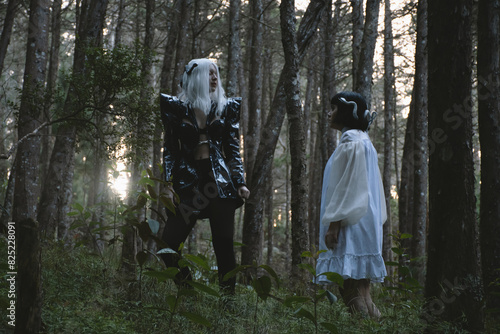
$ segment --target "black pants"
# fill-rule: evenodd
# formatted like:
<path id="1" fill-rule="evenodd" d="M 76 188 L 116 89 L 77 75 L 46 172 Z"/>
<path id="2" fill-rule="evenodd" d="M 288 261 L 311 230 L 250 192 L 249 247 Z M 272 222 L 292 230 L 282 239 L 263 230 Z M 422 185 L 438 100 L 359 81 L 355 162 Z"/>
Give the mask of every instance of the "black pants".
<path id="1" fill-rule="evenodd" d="M 213 245 L 216 257 L 218 268 L 219 283 L 224 292 L 229 293 L 234 293 L 235 278 L 223 282 L 223 276 L 236 267 L 234 248 L 233 243 L 234 227 L 235 199 L 225 199 L 214 195 L 213 190 L 215 185 L 214 181 L 210 176 L 210 161 L 207 159 L 198 161 L 198 166 L 199 172 L 203 177 L 200 183 L 200 189 L 208 189 L 208 193 L 193 196 L 193 201 L 198 201 L 195 210 L 178 207 L 175 215 L 169 211 L 167 221 L 162 238 L 172 250 L 178 251 L 180 244 L 185 241 L 199 218 L 209 218 Z M 167 267 L 178 267 L 178 263 L 179 257 L 174 254 L 162 254 L 162 258 Z M 177 278 L 177 283 L 181 283 L 191 278 L 189 270 L 186 266 L 181 271 Z"/>

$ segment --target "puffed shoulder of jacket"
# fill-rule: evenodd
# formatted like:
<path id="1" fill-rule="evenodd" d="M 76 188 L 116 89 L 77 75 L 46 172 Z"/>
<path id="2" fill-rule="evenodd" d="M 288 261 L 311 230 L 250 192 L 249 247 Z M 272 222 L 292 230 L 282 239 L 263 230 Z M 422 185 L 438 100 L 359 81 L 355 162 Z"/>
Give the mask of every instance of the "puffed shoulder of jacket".
<path id="1" fill-rule="evenodd" d="M 182 115 L 186 113 L 187 109 L 186 105 L 177 97 L 161 93 L 160 96 L 160 107 L 162 114 L 165 114 L 171 116 L 175 115 L 176 116 Z"/>
<path id="2" fill-rule="evenodd" d="M 242 97 L 234 97 L 232 98 L 228 98 L 227 101 L 227 106 L 228 116 L 232 116 L 236 118 L 237 119 L 239 119 L 240 113 Z"/>

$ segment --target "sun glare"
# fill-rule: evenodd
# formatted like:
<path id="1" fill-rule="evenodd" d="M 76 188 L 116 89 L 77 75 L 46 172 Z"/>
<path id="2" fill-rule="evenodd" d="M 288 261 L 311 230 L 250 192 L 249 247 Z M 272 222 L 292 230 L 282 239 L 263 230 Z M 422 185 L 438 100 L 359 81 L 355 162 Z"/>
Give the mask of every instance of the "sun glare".
<path id="1" fill-rule="evenodd" d="M 391 196 L 393 199 L 397 199 L 399 198 L 396 186 L 394 185 L 392 185 L 390 191 Z"/>
<path id="2" fill-rule="evenodd" d="M 121 198 L 122 200 L 126 197 L 129 185 L 130 173 L 127 169 L 126 162 L 122 159 L 120 157 L 124 156 L 126 148 L 123 146 L 116 154 L 116 163 L 115 167 L 108 172 L 108 181 L 112 190 L 114 194 Z"/>
<path id="3" fill-rule="evenodd" d="M 112 172 L 110 172 L 110 178 L 111 188 L 113 192 L 114 193 L 123 200 L 126 197 L 127 193 L 128 186 L 129 180 L 128 172 L 119 167 L 117 168 L 118 176 L 115 178 L 116 173 Z"/>

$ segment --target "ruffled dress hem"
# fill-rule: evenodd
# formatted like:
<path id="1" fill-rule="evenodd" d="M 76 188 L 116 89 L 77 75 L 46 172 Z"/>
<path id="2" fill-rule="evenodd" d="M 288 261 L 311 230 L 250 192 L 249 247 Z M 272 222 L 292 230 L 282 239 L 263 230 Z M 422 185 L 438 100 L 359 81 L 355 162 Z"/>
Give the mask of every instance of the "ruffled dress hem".
<path id="1" fill-rule="evenodd" d="M 329 272 L 334 272 L 340 274 L 344 280 L 347 279 L 354 279 L 358 280 L 363 279 L 370 279 L 371 282 L 381 283 L 387 275 L 383 258 L 380 254 L 368 254 L 362 255 L 346 254 L 341 256 L 330 256 L 318 259 L 316 270 L 318 274 Z M 332 284 L 332 282 L 327 279 L 325 275 L 320 275 L 316 281 L 319 284 Z"/>

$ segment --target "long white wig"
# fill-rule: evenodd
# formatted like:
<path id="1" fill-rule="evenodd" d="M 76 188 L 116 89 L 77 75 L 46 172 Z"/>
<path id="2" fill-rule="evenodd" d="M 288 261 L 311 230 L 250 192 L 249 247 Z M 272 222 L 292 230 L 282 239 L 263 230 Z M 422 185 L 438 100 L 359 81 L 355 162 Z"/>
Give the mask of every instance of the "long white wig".
<path id="1" fill-rule="evenodd" d="M 186 67 L 182 77 L 181 86 L 182 90 L 178 97 L 180 99 L 194 108 L 199 108 L 207 114 L 210 112 L 211 106 L 211 100 L 217 103 L 216 117 L 220 117 L 227 101 L 224 90 L 222 86 L 218 66 L 209 59 L 203 58 L 201 59 L 194 59 L 190 61 Z M 210 78 L 209 73 L 211 63 L 215 66 L 217 77 L 217 87 L 214 92 L 210 93 L 210 87 L 209 82 Z"/>

